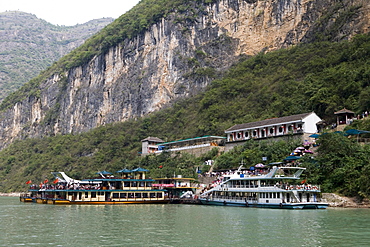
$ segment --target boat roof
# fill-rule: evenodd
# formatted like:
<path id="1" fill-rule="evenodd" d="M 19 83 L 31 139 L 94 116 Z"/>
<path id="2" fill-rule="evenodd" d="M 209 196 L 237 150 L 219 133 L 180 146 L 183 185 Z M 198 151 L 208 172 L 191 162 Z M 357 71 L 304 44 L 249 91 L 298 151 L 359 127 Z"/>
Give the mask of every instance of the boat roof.
<path id="1" fill-rule="evenodd" d="M 194 181 L 196 179 L 192 178 L 181 178 L 176 177 L 172 178 L 154 178 L 154 180 L 189 180 L 190 182 L 190 180 Z"/>
<path id="2" fill-rule="evenodd" d="M 152 179 L 129 179 L 125 178 L 127 179 L 119 178 L 95 178 L 91 179 L 84 179 L 80 181 L 87 182 L 97 182 L 110 181 L 108 182 L 122 181 L 126 182 L 127 181 L 134 181 L 141 182 L 145 181 L 152 182 L 156 180 Z"/>

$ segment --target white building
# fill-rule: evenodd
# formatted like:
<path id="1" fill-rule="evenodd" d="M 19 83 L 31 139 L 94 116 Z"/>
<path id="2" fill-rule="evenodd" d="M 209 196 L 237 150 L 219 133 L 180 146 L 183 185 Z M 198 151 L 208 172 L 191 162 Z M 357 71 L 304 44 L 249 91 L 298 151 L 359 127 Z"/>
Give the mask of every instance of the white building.
<path id="1" fill-rule="evenodd" d="M 225 131 L 227 138 L 226 147 L 226 151 L 229 150 L 235 146 L 243 144 L 246 140 L 253 139 L 259 139 L 272 138 L 295 135 L 300 136 L 303 140 L 308 138 L 309 135 L 317 132 L 317 128 L 316 124 L 322 120 L 313 112 L 308 113 L 304 113 L 285 117 L 268 119 L 260 121 L 241 124 L 235 125 Z"/>

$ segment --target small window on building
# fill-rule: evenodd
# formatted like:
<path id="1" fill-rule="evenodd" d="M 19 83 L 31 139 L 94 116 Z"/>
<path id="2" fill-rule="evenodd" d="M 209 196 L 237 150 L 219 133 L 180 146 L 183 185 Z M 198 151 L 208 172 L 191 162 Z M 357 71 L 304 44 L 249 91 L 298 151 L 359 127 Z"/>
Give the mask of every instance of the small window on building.
<path id="1" fill-rule="evenodd" d="M 281 127 L 283 126 L 279 127 L 279 133 L 282 133 L 283 131 L 283 127 Z"/>
<path id="2" fill-rule="evenodd" d="M 244 138 L 248 138 L 249 136 L 249 132 L 245 132 L 244 136 L 246 137 Z"/>
<path id="3" fill-rule="evenodd" d="M 253 130 L 253 137 L 257 136 L 257 131 L 255 130 Z"/>
<path id="4" fill-rule="evenodd" d="M 274 129 L 272 128 L 270 128 L 269 132 L 271 133 L 269 134 L 274 134 Z"/>

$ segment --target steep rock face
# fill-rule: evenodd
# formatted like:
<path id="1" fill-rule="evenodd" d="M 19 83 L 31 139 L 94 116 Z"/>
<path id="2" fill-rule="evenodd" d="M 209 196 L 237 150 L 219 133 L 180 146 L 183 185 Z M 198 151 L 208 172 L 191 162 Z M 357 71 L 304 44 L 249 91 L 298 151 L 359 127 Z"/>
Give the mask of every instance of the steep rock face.
<path id="1" fill-rule="evenodd" d="M 105 124 L 142 116 L 157 110 L 176 99 L 197 93 L 236 61 L 240 55 L 254 55 L 262 51 L 274 50 L 303 42 L 319 39 L 317 30 L 327 30 L 331 40 L 339 40 L 349 38 L 355 34 L 368 32 L 370 21 L 370 7 L 368 1 L 310 0 L 224 0 L 212 5 L 200 7 L 197 17 L 192 19 L 188 15 L 175 12 L 150 28 L 145 33 L 111 48 L 107 53 L 96 57 L 86 64 L 62 73 L 54 75 L 40 85 L 40 95 L 28 97 L 0 114 L 0 119 L 2 142 L 2 148 L 17 138 L 40 137 L 51 135 L 82 132 Z"/>

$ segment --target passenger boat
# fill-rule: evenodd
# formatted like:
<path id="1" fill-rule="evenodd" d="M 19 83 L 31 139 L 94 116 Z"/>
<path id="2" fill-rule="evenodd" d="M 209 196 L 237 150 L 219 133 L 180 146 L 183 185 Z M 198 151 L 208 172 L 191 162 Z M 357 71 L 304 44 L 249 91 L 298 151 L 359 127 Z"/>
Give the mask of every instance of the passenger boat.
<path id="1" fill-rule="evenodd" d="M 200 203 L 196 198 L 196 191 L 199 187 L 194 178 L 183 178 L 180 174 L 176 177 L 168 178 L 155 178 L 156 182 L 151 185 L 155 188 L 167 190 L 169 203 Z"/>
<path id="2" fill-rule="evenodd" d="M 245 171 L 241 170 L 242 166 L 235 172 L 224 176 L 223 180 L 217 185 L 209 190 L 200 195 L 199 199 L 202 204 L 207 205 L 237 206 L 265 208 L 290 209 L 324 209 L 328 207 L 328 203 L 322 202 L 321 195 L 320 186 L 307 184 L 305 180 L 300 183 L 293 183 L 300 179 L 300 176 L 306 168 L 299 167 L 295 164 L 279 162 L 262 167 L 264 168 Z"/>
<path id="3" fill-rule="evenodd" d="M 64 172 L 52 172 L 55 178 L 53 184 L 48 184 L 47 179 L 41 185 L 31 185 L 29 192 L 20 196 L 20 201 L 25 202 L 34 202 L 44 204 L 119 204 L 142 203 L 169 203 L 165 196 L 165 190 L 161 189 L 155 189 L 152 185 L 155 180 L 146 178 L 145 174 L 148 170 L 142 168 L 138 168 L 133 170 L 124 169 L 118 172 L 122 173 L 122 177 L 118 178 L 110 176 L 108 172 L 98 172 L 102 177 L 82 180 L 75 180 L 66 175 Z"/>

